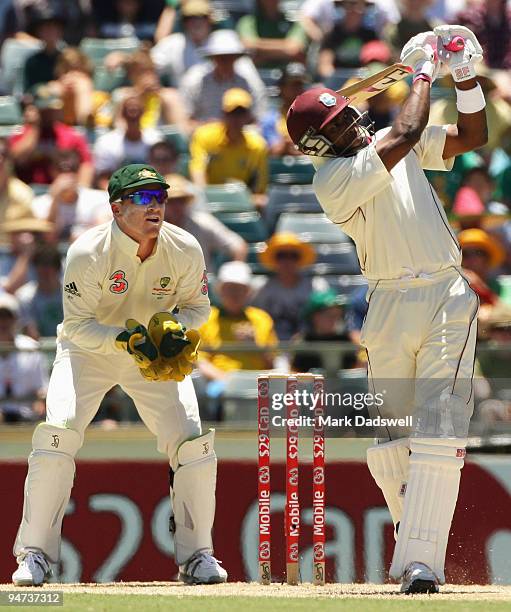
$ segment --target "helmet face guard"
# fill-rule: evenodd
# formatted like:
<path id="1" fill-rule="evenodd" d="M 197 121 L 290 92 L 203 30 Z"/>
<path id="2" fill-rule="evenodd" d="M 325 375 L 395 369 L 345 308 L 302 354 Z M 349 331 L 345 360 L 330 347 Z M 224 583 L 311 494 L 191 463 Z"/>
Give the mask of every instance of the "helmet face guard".
<path id="1" fill-rule="evenodd" d="M 340 139 L 351 130 L 355 131 L 353 139 L 341 148 L 312 126 L 309 127 L 300 139 L 296 146 L 303 153 L 307 155 L 322 157 L 349 157 L 355 154 L 369 143 L 374 132 L 374 122 L 370 120 L 368 112 L 361 113 L 355 108 L 348 106 L 342 112 L 352 116 L 352 120 L 345 128 L 339 136 Z M 360 139 L 360 143 L 356 144 L 357 139 Z"/>

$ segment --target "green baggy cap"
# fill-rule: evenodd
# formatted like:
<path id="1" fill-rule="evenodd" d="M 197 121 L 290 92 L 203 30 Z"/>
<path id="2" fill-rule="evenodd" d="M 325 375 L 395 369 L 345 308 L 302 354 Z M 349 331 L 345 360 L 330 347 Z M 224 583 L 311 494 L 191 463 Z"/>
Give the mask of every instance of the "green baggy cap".
<path id="1" fill-rule="evenodd" d="M 144 164 L 129 164 L 115 171 L 111 176 L 108 186 L 109 200 L 112 202 L 118 199 L 124 190 L 139 186 L 150 184 L 157 183 L 166 189 L 170 188 L 164 177 L 151 166 Z"/>

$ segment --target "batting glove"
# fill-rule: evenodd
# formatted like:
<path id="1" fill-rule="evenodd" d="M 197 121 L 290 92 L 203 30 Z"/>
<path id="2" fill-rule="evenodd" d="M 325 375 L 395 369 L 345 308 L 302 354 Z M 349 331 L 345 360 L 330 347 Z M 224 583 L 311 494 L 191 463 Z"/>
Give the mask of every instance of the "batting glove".
<path id="1" fill-rule="evenodd" d="M 134 359 L 138 367 L 142 369 L 150 367 L 158 358 L 158 350 L 156 346 L 149 336 L 148 331 L 144 326 L 134 319 L 128 319 L 125 324 L 126 329 L 117 336 L 115 342 L 117 347 L 121 350 L 126 350 Z"/>
<path id="2" fill-rule="evenodd" d="M 474 33 L 469 29 L 463 26 L 457 25 L 442 25 L 434 28 L 435 35 L 438 36 L 438 53 L 442 63 L 448 66 L 455 82 L 461 82 L 475 77 L 476 75 L 474 64 L 482 60 L 483 56 L 483 51 L 481 46 Z M 450 51 L 445 48 L 455 37 L 460 37 L 464 39 L 464 48 L 459 51 Z"/>
<path id="3" fill-rule="evenodd" d="M 436 78 L 440 70 L 440 64 L 436 50 L 437 42 L 437 38 L 432 31 L 427 31 L 419 34 L 411 38 L 405 45 L 402 50 L 400 58 L 401 63 L 411 67 L 414 71 L 414 77 L 423 74 L 430 78 L 432 83 Z"/>

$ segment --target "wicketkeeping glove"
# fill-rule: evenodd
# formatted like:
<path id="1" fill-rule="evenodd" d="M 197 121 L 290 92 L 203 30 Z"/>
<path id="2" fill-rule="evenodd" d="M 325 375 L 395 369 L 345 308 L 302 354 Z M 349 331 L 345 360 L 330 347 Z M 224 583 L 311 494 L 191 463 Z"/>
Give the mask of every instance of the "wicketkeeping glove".
<path id="1" fill-rule="evenodd" d="M 134 359 L 138 367 L 142 370 L 150 367 L 158 358 L 158 349 L 150 337 L 147 328 L 134 319 L 128 319 L 125 324 L 126 329 L 117 336 L 115 342 L 117 347 L 121 350 L 126 350 Z"/>
<path id="2" fill-rule="evenodd" d="M 438 53 L 441 60 L 444 64 L 448 66 L 455 82 L 461 82 L 475 77 L 476 75 L 474 64 L 482 60 L 483 56 L 483 51 L 481 46 L 474 33 L 469 29 L 463 26 L 457 25 L 442 25 L 434 28 L 435 35 L 438 36 Z M 453 38 L 459 36 L 463 38 L 465 44 L 463 49 L 459 51 L 450 51 L 444 48 Z"/>
<path id="3" fill-rule="evenodd" d="M 148 332 L 154 344 L 158 347 L 159 357 L 154 364 L 154 377 L 150 380 L 173 380 L 179 382 L 192 372 L 193 362 L 197 360 L 200 341 L 200 334 L 195 330 L 187 330 L 174 316 L 167 312 L 161 312 L 152 316 L 148 326 Z M 153 370 L 149 374 L 153 376 Z"/>
<path id="4" fill-rule="evenodd" d="M 438 60 L 436 49 L 437 41 L 437 36 L 431 31 L 427 31 L 419 34 L 411 38 L 405 45 L 402 50 L 400 57 L 400 62 L 413 68 L 415 77 L 420 74 L 424 74 L 430 77 L 432 82 L 435 80 L 439 73 L 441 64 Z"/>

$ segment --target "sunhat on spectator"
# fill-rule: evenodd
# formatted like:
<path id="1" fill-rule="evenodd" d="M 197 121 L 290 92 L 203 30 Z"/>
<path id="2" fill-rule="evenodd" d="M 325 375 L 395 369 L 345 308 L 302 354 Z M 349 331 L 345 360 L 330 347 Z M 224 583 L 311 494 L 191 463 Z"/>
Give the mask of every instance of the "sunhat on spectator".
<path id="1" fill-rule="evenodd" d="M 458 240 L 462 249 L 473 248 L 479 249 L 487 253 L 489 260 L 489 264 L 491 268 L 497 267 L 505 260 L 505 250 L 497 238 L 478 228 L 471 228 L 462 231 L 458 235 Z"/>
<path id="2" fill-rule="evenodd" d="M 6 292 L 0 292 L 0 311 L 7 311 L 15 318 L 17 318 L 19 314 L 19 304 L 17 299 L 12 295 Z"/>
<path id="3" fill-rule="evenodd" d="M 316 259 L 316 255 L 314 249 L 308 244 L 300 240 L 298 236 L 290 232 L 281 232 L 273 235 L 267 243 L 265 250 L 258 254 L 260 262 L 266 267 L 271 270 L 275 269 L 277 262 L 277 256 L 280 251 L 286 251 L 295 250 L 298 254 L 299 258 L 298 262 L 301 267 L 305 267 L 313 264 Z"/>
<path id="4" fill-rule="evenodd" d="M 252 274 L 250 267 L 247 263 L 240 261 L 231 261 L 223 264 L 218 271 L 217 280 L 219 284 L 228 283 L 238 284 L 247 286 L 251 286 Z"/>
<path id="5" fill-rule="evenodd" d="M 222 56 L 227 55 L 242 55 L 246 53 L 246 50 L 237 34 L 232 30 L 219 30 L 212 32 L 208 39 L 207 44 L 202 48 L 202 52 L 205 56 L 212 57 L 220 55 Z"/>

